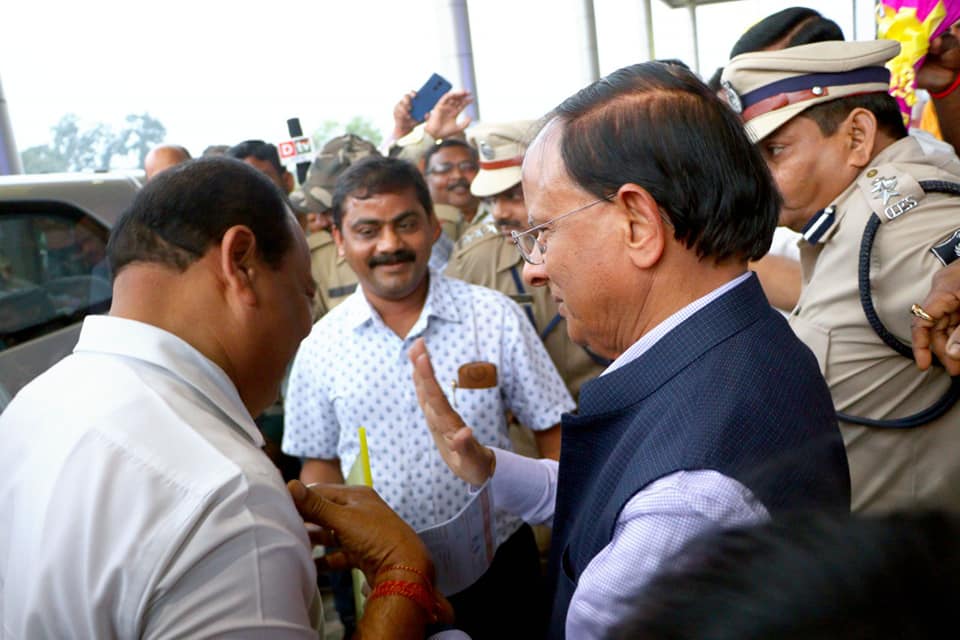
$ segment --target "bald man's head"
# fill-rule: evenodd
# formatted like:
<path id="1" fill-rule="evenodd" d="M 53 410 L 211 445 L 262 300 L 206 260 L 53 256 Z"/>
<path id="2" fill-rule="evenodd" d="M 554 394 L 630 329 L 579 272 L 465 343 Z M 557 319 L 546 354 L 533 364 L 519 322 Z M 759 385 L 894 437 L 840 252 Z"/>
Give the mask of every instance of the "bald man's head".
<path id="1" fill-rule="evenodd" d="M 161 171 L 191 159 L 191 155 L 184 147 L 177 145 L 162 145 L 152 149 L 147 155 L 144 162 L 144 167 L 147 181 L 149 180 Z"/>

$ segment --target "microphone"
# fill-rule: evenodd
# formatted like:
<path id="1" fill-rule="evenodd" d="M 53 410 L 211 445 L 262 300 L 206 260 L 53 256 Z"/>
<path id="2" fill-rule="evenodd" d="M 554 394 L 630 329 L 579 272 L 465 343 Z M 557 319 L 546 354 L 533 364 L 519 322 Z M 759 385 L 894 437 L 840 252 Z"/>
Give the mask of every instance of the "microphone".
<path id="1" fill-rule="evenodd" d="M 299 118 L 295 117 L 287 120 L 287 126 L 289 135 L 294 139 L 303 136 L 303 133 Z M 309 161 L 297 163 L 296 167 L 298 180 L 298 183 L 302 185 L 306 180 L 308 170 L 310 165 Z"/>

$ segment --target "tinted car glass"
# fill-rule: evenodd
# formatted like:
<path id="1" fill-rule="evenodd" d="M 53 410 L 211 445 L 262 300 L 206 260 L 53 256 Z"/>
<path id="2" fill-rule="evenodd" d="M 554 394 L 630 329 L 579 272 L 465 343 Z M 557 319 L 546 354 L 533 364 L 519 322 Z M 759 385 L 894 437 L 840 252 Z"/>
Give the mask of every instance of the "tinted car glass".
<path id="1" fill-rule="evenodd" d="M 24 202 L 0 202 L 0 351 L 37 338 L 80 321 L 86 314 L 107 311 L 111 300 L 111 278 L 106 258 L 107 229 L 101 224 L 74 207 L 63 203 L 38 201 Z"/>

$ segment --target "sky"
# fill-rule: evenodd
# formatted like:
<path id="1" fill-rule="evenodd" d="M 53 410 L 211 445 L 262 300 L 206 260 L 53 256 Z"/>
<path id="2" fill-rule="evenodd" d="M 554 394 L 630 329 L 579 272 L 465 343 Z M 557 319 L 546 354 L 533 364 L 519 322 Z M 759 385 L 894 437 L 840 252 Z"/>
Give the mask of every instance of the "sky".
<path id="1" fill-rule="evenodd" d="M 167 127 L 167 142 L 182 144 L 197 156 L 209 144 L 232 144 L 252 137 L 276 142 L 287 138 L 286 118 L 299 117 L 307 134 L 329 120 L 345 122 L 355 116 L 367 117 L 386 134 L 392 130 L 392 108 L 405 92 L 420 87 L 434 71 L 461 87 L 452 27 L 451 4 L 468 4 L 480 116 L 486 122 L 538 117 L 590 81 L 582 0 L 276 0 L 256 3 L 239 0 L 171 0 L 149 3 L 138 0 L 35 1 L 6 3 L 0 10 L 0 76 L 18 148 L 48 143 L 52 126 L 66 113 L 76 113 L 83 123 L 103 122 L 119 128 L 126 114 L 147 112 Z M 707 77 L 726 60 L 731 46 L 745 29 L 772 12 L 795 4 L 778 0 L 736 0 L 703 6 L 697 10 L 699 60 L 695 61 L 689 10 L 672 10 L 661 0 L 652 0 L 655 57 L 682 59 Z M 642 0 L 594 0 L 601 75 L 649 58 Z M 800 0 L 838 23 L 848 38 L 873 38 L 873 0 Z"/>

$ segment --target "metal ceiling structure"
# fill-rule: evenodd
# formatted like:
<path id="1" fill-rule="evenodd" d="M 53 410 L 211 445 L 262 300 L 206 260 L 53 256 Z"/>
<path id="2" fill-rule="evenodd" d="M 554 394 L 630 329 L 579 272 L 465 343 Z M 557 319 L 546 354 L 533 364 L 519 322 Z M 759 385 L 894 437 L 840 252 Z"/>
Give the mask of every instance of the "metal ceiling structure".
<path id="1" fill-rule="evenodd" d="M 693 39 L 694 53 L 693 59 L 695 71 L 700 72 L 699 39 L 697 17 L 697 8 L 706 5 L 732 2 L 737 0 L 661 0 L 664 4 L 673 9 L 687 8 L 689 12 Z M 643 6 L 648 48 L 648 55 L 651 60 L 656 58 L 652 13 L 651 0 L 642 0 Z M 850 0 L 851 9 L 853 17 L 852 23 L 853 27 L 852 39 L 858 39 L 857 26 L 857 0 Z M 839 4 L 843 0 L 837 0 Z"/>

